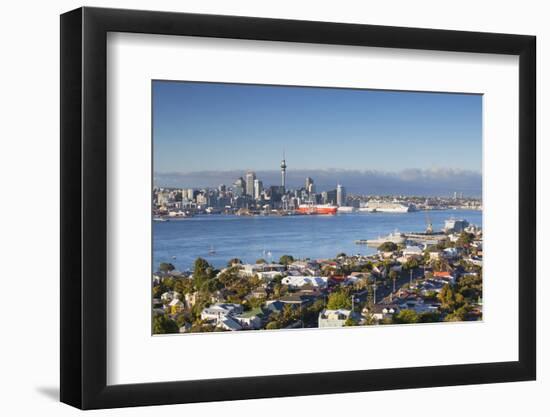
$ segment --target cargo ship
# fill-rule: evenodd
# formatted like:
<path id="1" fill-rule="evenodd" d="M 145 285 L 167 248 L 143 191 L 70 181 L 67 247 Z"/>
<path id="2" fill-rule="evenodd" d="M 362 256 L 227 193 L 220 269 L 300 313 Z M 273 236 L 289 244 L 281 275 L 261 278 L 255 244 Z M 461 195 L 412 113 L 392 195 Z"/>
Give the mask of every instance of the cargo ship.
<path id="1" fill-rule="evenodd" d="M 302 214 L 312 214 L 329 215 L 333 215 L 337 213 L 337 206 L 329 204 L 300 204 L 297 210 L 297 213 Z"/>

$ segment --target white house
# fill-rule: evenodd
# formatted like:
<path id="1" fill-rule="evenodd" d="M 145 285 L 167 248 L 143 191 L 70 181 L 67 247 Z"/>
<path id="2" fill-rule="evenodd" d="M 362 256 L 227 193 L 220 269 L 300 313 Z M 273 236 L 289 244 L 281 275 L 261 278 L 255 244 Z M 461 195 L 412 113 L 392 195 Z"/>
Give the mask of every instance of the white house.
<path id="1" fill-rule="evenodd" d="M 420 247 L 416 246 L 407 246 L 402 252 L 403 257 L 408 258 L 408 259 L 413 258 L 420 259 L 423 255 L 422 249 Z"/>
<path id="2" fill-rule="evenodd" d="M 371 309 L 366 307 L 362 310 L 364 315 L 370 314 L 373 318 L 379 321 L 384 319 L 393 317 L 393 315 L 399 312 L 399 307 L 393 304 L 389 305 L 381 304 L 374 304 Z"/>
<path id="3" fill-rule="evenodd" d="M 308 284 L 314 287 L 323 288 L 327 287 L 328 281 L 328 277 L 298 276 L 288 276 L 283 278 L 281 282 L 283 284 L 293 288 L 298 288 Z"/>
<path id="4" fill-rule="evenodd" d="M 181 294 L 175 291 L 170 291 L 163 293 L 161 296 L 161 301 L 171 302 L 174 298 L 181 299 Z"/>
<path id="5" fill-rule="evenodd" d="M 209 307 L 204 308 L 201 313 L 201 319 L 207 321 L 219 321 L 220 319 L 230 315 L 237 315 L 243 313 L 243 307 L 238 304 L 223 303 L 219 303 L 213 305 Z"/>
<path id="6" fill-rule="evenodd" d="M 223 329 L 231 331 L 236 331 L 244 329 L 242 327 L 234 318 L 228 316 L 220 319 L 217 323 L 217 327 L 223 328 Z"/>
<path id="7" fill-rule="evenodd" d="M 277 271 L 261 271 L 256 274 L 260 279 L 266 282 L 270 282 L 276 277 L 281 275 L 281 272 Z"/>
<path id="8" fill-rule="evenodd" d="M 351 314 L 351 310 L 343 309 L 333 310 L 325 309 L 320 312 L 318 319 L 318 327 L 320 328 L 343 327 Z"/>
<path id="9" fill-rule="evenodd" d="M 457 249 L 453 247 L 454 248 L 446 248 L 443 250 L 444 254 L 445 257 L 449 259 L 454 259 L 458 257 L 458 251 Z"/>
<path id="10" fill-rule="evenodd" d="M 260 308 L 248 311 L 238 315 L 232 316 L 231 317 L 240 324 L 242 328 L 249 329 L 260 329 L 262 324 L 262 320 L 261 315 L 262 313 Z"/>

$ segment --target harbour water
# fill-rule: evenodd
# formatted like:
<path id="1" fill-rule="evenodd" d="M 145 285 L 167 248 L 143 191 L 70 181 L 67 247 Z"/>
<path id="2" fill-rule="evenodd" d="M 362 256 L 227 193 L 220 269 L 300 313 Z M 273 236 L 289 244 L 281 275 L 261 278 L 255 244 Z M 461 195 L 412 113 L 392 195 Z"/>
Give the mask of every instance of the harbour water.
<path id="1" fill-rule="evenodd" d="M 376 249 L 354 243 L 355 240 L 376 238 L 397 230 L 401 232 L 416 232 L 425 230 L 428 215 L 435 231 L 441 230 L 446 219 L 452 218 L 463 219 L 478 226 L 482 226 L 482 212 L 471 210 L 436 210 L 428 212 L 394 213 L 362 213 L 340 214 L 332 216 L 260 216 L 202 215 L 184 219 L 165 222 L 153 222 L 153 268 L 157 269 L 160 262 L 171 262 L 177 269 L 182 271 L 190 269 L 196 257 L 202 257 L 215 266 L 224 267 L 230 258 L 238 258 L 247 263 L 253 263 L 259 258 L 277 262 L 280 256 L 287 254 L 300 258 L 322 259 L 335 257 L 339 253 L 368 255 L 374 253 Z"/>

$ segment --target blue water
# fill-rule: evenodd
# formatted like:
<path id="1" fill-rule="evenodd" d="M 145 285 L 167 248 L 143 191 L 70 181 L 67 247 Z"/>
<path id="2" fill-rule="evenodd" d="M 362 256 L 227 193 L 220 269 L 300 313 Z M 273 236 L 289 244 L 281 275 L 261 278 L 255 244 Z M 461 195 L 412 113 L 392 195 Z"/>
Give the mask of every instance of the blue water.
<path id="1" fill-rule="evenodd" d="M 289 254 L 297 258 L 309 257 L 313 259 L 330 258 L 334 257 L 339 253 L 368 255 L 374 253 L 375 249 L 353 243 L 358 239 L 368 239 L 386 235 L 395 230 L 402 232 L 424 231 L 426 227 L 426 212 L 413 212 L 400 214 L 380 213 L 363 213 L 341 214 L 333 216 L 261 216 L 203 215 L 190 218 L 165 222 L 153 222 L 153 269 L 157 268 L 160 262 L 171 262 L 179 270 L 187 270 L 191 268 L 194 261 L 199 256 L 204 258 L 217 267 L 225 266 L 229 259 L 236 257 L 247 263 L 252 263 L 261 257 L 269 261 L 277 261 L 283 254 Z M 482 226 L 482 212 L 467 210 L 444 210 L 428 212 L 435 232 L 443 227 L 445 220 L 452 217 L 465 219 L 474 225 Z M 210 254 L 211 248 L 216 252 Z"/>

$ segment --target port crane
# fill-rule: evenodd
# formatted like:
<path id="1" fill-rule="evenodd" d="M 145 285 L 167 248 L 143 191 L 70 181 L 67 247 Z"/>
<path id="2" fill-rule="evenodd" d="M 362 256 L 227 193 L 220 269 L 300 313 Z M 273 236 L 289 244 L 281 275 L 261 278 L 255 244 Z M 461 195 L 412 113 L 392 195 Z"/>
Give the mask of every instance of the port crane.
<path id="1" fill-rule="evenodd" d="M 428 234 L 432 234 L 433 232 L 433 227 L 432 222 L 427 212 L 425 213 L 426 223 L 426 228 L 425 233 Z"/>

